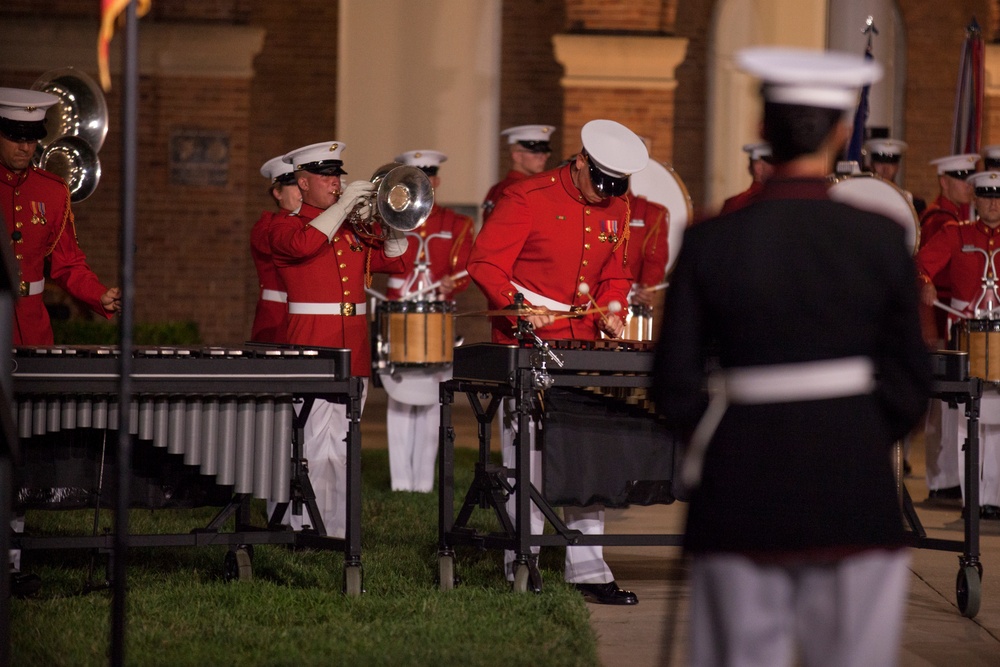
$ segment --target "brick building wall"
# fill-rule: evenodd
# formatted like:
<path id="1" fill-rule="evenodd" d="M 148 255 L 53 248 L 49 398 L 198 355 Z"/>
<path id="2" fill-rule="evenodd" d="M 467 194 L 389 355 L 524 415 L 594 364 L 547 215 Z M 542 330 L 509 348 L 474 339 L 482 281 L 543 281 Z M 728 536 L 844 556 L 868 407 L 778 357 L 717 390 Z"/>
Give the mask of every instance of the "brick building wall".
<path id="1" fill-rule="evenodd" d="M 562 71 L 553 54 L 552 36 L 562 30 L 565 24 L 565 0 L 520 0 L 515 2 L 505 1 L 502 7 L 500 129 L 525 124 L 546 124 L 556 126 L 557 130 L 550 141 L 554 152 L 548 166 L 553 166 L 569 152 L 575 151 L 574 142 L 565 143 L 567 135 L 562 125 L 563 117 L 563 92 L 559 82 Z M 498 174 L 502 178 L 510 168 L 509 152 L 504 148 L 499 154 Z"/>
<path id="2" fill-rule="evenodd" d="M 678 0 L 605 0 L 601 2 L 590 0 L 566 0 L 566 28 L 571 31 L 599 30 L 604 31 L 619 31 L 672 32 Z"/>

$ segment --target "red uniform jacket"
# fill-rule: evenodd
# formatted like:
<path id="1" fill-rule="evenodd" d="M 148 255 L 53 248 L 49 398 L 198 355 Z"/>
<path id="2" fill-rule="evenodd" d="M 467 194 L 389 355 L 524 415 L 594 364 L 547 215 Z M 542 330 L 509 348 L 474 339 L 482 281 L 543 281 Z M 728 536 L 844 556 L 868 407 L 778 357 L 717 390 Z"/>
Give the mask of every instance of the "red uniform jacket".
<path id="1" fill-rule="evenodd" d="M 763 183 L 756 181 L 751 183 L 748 189 L 731 197 L 726 199 L 720 211 L 719 215 L 723 215 L 740 209 L 755 201 L 757 197 L 763 188 Z"/>
<path id="2" fill-rule="evenodd" d="M 251 254 L 258 275 L 259 291 L 254 320 L 250 340 L 258 342 L 283 343 L 287 342 L 287 306 L 285 302 L 271 299 L 264 299 L 264 290 L 287 296 L 287 292 L 274 264 L 270 243 L 270 225 L 276 213 L 265 211 L 254 225 L 250 234 Z"/>
<path id="3" fill-rule="evenodd" d="M 468 265 L 470 275 L 486 296 L 492 310 L 512 305 L 519 286 L 559 303 L 586 308 L 591 304 L 587 296 L 579 291 L 580 283 L 587 282 L 590 296 L 603 308 L 615 300 L 624 308 L 632 279 L 624 263 L 624 244 L 621 237 L 629 232 L 626 201 L 618 196 L 594 205 L 585 203 L 571 178 L 570 164 L 554 170 L 541 173 L 509 187 L 474 242 Z M 599 336 L 597 321 L 600 315 L 590 314 L 576 318 L 563 318 L 535 332 L 544 339 L 572 339 L 593 340 Z M 493 342 L 513 344 L 514 319 L 496 317 L 493 321 Z"/>
<path id="4" fill-rule="evenodd" d="M 288 343 L 351 349 L 351 375 L 367 377 L 371 367 L 368 319 L 365 313 L 366 266 L 377 272 L 397 272 L 403 269 L 402 259 L 385 257 L 381 242 L 361 239 L 349 224 L 344 223 L 330 241 L 322 232 L 307 224 L 321 213 L 321 209 L 303 203 L 298 213 L 277 213 L 271 222 L 270 241 L 275 266 L 287 289 L 289 309 L 288 324 Z M 337 314 L 293 314 L 295 304 L 331 305 L 340 304 Z"/>
<path id="5" fill-rule="evenodd" d="M 965 302 L 973 303 L 981 293 L 986 259 L 979 251 L 963 252 L 963 247 L 970 246 L 984 250 L 988 253 L 1000 249 L 1000 229 L 992 230 L 980 221 L 966 223 L 948 222 L 916 254 L 917 267 L 923 281 L 935 283 L 944 282 L 951 286 L 951 298 Z M 995 277 L 991 267 L 987 271 L 988 277 Z"/>
<path id="6" fill-rule="evenodd" d="M 416 281 L 418 264 L 428 263 L 429 267 L 429 283 L 435 282 L 446 276 L 462 271 L 466 268 L 473 241 L 473 221 L 470 217 L 459 214 L 449 209 L 434 205 L 426 222 L 417 229 L 406 233 L 408 246 L 403 258 L 406 270 L 390 277 L 387 296 L 390 300 L 397 300 L 417 289 Z M 470 282 L 467 277 L 457 281 L 452 295 L 467 288 Z M 425 300 L 433 300 L 434 294 L 427 294 Z"/>
<path id="7" fill-rule="evenodd" d="M 22 295 L 16 301 L 13 326 L 13 344 L 18 345 L 50 345 L 54 342 L 51 325 L 41 292 L 28 296 L 29 285 L 43 280 L 47 269 L 49 277 L 73 297 L 89 306 L 95 312 L 109 319 L 113 314 L 104 310 L 99 299 L 107 290 L 86 262 L 86 257 L 78 245 L 68 189 L 64 181 L 54 174 L 30 166 L 20 176 L 0 165 L 0 202 L 17 261 Z"/>
<path id="8" fill-rule="evenodd" d="M 521 171 L 510 170 L 503 180 L 491 187 L 482 205 L 484 222 L 490 216 L 507 187 L 517 182 L 527 179 L 529 176 Z"/>
<path id="9" fill-rule="evenodd" d="M 946 223 L 964 221 L 969 218 L 969 206 L 965 204 L 958 204 L 948 199 L 942 193 L 924 211 L 920 218 L 920 247 L 922 248 Z"/>
<path id="10" fill-rule="evenodd" d="M 668 238 L 669 216 L 666 208 L 641 196 L 635 196 L 630 191 L 627 195 L 630 207 L 630 234 L 627 261 L 634 282 L 646 287 L 652 287 L 664 281 L 669 252 Z"/>

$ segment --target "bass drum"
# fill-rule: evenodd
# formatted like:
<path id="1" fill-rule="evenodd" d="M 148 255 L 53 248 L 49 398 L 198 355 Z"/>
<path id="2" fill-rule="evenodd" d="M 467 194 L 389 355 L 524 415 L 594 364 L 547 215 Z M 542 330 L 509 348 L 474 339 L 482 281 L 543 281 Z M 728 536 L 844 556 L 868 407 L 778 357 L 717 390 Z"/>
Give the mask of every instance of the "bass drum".
<path id="1" fill-rule="evenodd" d="M 913 206 L 910 196 L 895 184 L 876 175 L 867 173 L 852 175 L 839 175 L 831 177 L 833 183 L 829 190 L 829 195 L 832 200 L 852 206 L 859 209 L 883 215 L 893 220 L 902 226 L 906 232 L 905 241 L 910 254 L 914 254 L 919 246 L 919 218 Z"/>
<path id="2" fill-rule="evenodd" d="M 692 223 L 694 211 L 692 200 L 685 185 L 675 170 L 669 165 L 650 160 L 645 168 L 631 176 L 631 188 L 633 193 L 644 197 L 665 207 L 669 213 L 668 236 L 668 260 L 665 273 L 669 275 L 681 246 L 685 229 Z"/>

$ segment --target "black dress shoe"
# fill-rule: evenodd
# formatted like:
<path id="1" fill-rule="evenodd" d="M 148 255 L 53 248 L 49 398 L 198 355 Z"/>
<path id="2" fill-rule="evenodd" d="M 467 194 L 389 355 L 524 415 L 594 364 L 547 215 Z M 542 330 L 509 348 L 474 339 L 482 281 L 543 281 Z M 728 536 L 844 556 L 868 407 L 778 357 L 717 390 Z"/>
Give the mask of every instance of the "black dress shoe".
<path id="1" fill-rule="evenodd" d="M 638 604 L 637 596 L 632 592 L 619 588 L 615 581 L 606 583 L 592 584 L 574 584 L 575 588 L 582 593 L 586 601 L 601 604 L 626 605 L 633 605 Z"/>
<path id="2" fill-rule="evenodd" d="M 980 518 L 986 520 L 1000 520 L 1000 507 L 993 505 L 983 505 L 980 509 Z"/>
<path id="3" fill-rule="evenodd" d="M 961 486 L 954 486 L 941 489 L 930 489 L 928 496 L 928 500 L 948 500 L 961 499 L 962 497 Z"/>
<path id="4" fill-rule="evenodd" d="M 30 573 L 10 572 L 10 589 L 12 597 L 22 598 L 31 596 L 35 594 L 40 590 L 42 582 L 40 576 Z"/>

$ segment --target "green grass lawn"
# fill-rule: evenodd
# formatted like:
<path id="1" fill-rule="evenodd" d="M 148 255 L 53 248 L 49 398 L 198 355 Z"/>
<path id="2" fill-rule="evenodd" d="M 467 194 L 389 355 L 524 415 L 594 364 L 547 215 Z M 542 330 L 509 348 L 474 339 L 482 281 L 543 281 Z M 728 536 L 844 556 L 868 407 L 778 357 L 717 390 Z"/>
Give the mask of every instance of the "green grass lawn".
<path id="1" fill-rule="evenodd" d="M 387 453 L 383 450 L 363 450 L 363 557 L 365 594 L 354 599 L 342 595 L 343 557 L 340 552 L 292 551 L 283 546 L 255 546 L 252 581 L 225 582 L 223 576 L 224 547 L 134 549 L 129 552 L 126 665 L 512 665 L 597 665 L 596 642 L 582 597 L 562 581 L 563 549 L 545 549 L 540 563 L 546 586 L 540 594 L 513 594 L 501 574 L 502 553 L 458 548 L 455 571 L 462 581 L 452 592 L 437 589 L 437 494 L 390 492 Z M 76 550 L 26 552 L 24 566 L 44 578 L 38 598 L 11 601 L 12 665 L 107 665 L 111 599 L 108 590 L 85 593 L 91 554 Z M 214 507 L 194 510 L 132 510 L 132 533 L 183 533 L 206 524 L 215 513 Z M 94 517 L 92 511 L 29 511 L 28 531 L 35 534 L 90 534 Z M 456 492 L 462 497 L 469 485 L 476 451 L 456 449 Z M 263 501 L 254 503 L 255 523 L 264 524 Z M 105 559 L 98 558 L 94 579 L 103 579 Z M 103 511 L 100 525 L 110 528 L 113 513 Z M 493 522 L 481 511 L 480 526 Z"/>

